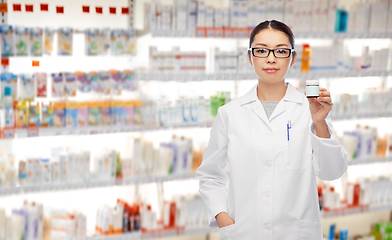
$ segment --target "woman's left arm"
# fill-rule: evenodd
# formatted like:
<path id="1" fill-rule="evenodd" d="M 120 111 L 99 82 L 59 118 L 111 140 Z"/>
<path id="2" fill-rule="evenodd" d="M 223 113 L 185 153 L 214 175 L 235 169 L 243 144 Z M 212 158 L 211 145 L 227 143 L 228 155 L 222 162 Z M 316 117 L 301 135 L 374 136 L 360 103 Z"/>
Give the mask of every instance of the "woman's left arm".
<path id="1" fill-rule="evenodd" d="M 311 127 L 312 133 L 311 141 L 313 152 L 313 166 L 317 176 L 321 179 L 331 181 L 339 178 L 344 174 L 347 169 L 347 153 L 345 148 L 341 144 L 333 130 L 333 128 L 329 114 L 332 109 L 333 104 L 329 93 L 326 88 L 321 88 L 319 98 L 312 98 L 308 99 L 311 116 L 313 122 Z"/>

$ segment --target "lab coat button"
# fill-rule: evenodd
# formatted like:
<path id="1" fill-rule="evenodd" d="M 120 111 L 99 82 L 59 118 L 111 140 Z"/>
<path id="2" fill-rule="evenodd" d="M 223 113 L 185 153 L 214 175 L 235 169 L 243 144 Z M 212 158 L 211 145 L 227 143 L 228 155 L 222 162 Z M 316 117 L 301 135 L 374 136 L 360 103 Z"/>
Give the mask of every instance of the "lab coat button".
<path id="1" fill-rule="evenodd" d="M 272 137 L 272 133 L 266 133 L 267 138 L 268 137 Z"/>
<path id="2" fill-rule="evenodd" d="M 265 224 L 265 229 L 269 231 L 273 228 L 272 227 L 271 224 L 267 224 L 266 226 Z"/>
<path id="3" fill-rule="evenodd" d="M 272 166 L 271 162 L 266 162 L 265 166 L 268 168 L 271 168 Z"/>
<path id="4" fill-rule="evenodd" d="M 268 192 L 265 194 L 265 198 L 267 198 L 267 199 L 271 198 L 271 194 L 272 193 Z"/>

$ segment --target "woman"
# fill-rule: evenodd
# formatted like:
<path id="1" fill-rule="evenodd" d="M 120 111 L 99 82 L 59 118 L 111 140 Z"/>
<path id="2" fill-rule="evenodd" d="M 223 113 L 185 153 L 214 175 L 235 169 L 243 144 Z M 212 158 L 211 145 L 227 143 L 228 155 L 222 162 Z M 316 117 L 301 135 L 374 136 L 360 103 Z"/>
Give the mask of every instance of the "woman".
<path id="1" fill-rule="evenodd" d="M 347 169 L 347 153 L 334 133 L 329 114 L 333 105 L 328 90 L 321 88 L 318 98 L 307 98 L 290 84 L 285 82 L 285 77 L 297 56 L 294 50 L 294 35 L 288 26 L 281 22 L 273 20 L 260 23 L 251 33 L 249 45 L 249 61 L 258 76 L 258 83 L 245 95 L 232 101 L 219 109 L 211 131 L 210 139 L 201 165 L 196 172 L 196 177 L 200 182 L 200 193 L 208 209 L 209 223 L 211 228 L 220 227 L 222 240 L 292 240 L 322 240 L 322 234 L 317 189 L 316 176 L 324 180 L 334 180 L 340 178 Z M 229 178 L 225 172 L 226 163 L 230 164 Z M 230 178 L 229 189 L 225 188 Z"/>

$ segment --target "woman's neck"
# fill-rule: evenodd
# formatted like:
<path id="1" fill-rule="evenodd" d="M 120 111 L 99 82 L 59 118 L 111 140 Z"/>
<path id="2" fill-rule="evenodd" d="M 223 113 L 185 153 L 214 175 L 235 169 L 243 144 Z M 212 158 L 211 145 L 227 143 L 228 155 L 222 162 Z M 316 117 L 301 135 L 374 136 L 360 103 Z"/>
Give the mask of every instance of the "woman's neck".
<path id="1" fill-rule="evenodd" d="M 277 83 L 267 83 L 263 81 L 259 80 L 258 83 L 257 91 L 257 95 L 260 101 L 280 101 L 284 97 L 286 93 L 287 87 L 285 83 L 285 79 Z"/>

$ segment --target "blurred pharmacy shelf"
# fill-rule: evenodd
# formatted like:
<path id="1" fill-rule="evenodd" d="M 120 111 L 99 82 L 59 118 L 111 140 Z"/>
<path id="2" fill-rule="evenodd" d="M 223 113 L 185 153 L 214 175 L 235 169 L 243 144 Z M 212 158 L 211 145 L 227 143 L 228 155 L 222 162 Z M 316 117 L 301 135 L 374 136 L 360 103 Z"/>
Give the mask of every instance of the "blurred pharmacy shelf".
<path id="1" fill-rule="evenodd" d="M 371 158 L 359 159 L 349 160 L 348 163 L 349 166 L 353 165 L 368 164 L 375 163 L 392 162 L 392 156 L 388 156 L 390 157 L 379 157 Z"/>
<path id="2" fill-rule="evenodd" d="M 296 39 L 355 39 L 370 39 L 374 38 L 381 39 L 385 39 L 392 38 L 392 33 L 385 32 L 371 33 L 338 33 L 330 32 L 332 33 L 324 32 L 297 32 L 295 35 Z M 186 37 L 195 38 L 196 36 L 195 31 L 189 31 L 167 30 L 152 30 L 151 33 L 152 37 L 170 37 L 174 38 L 181 37 Z M 248 40 L 248 37 L 237 38 L 233 37 L 234 38 L 219 38 L 222 39 L 241 39 Z M 144 33 L 139 35 L 146 34 Z M 200 37 L 203 38 L 205 37 Z"/>
<path id="3" fill-rule="evenodd" d="M 185 236 L 196 235 L 207 234 L 211 233 L 218 232 L 218 229 L 210 229 L 209 227 L 195 228 L 189 228 L 180 227 L 173 229 L 160 229 L 152 231 L 146 232 L 139 232 L 124 234 L 110 235 L 96 236 L 87 238 L 84 240 L 132 240 L 149 239 L 153 239 L 170 237 Z"/>
<path id="4" fill-rule="evenodd" d="M 136 232 L 123 234 L 111 235 L 106 235 L 90 237 L 83 239 L 86 240 L 137 240 L 141 239 L 141 235 L 140 231 Z M 82 240 L 81 238 L 80 240 Z"/>
<path id="5" fill-rule="evenodd" d="M 84 135 L 107 134 L 120 133 L 143 132 L 161 130 L 166 130 L 176 128 L 200 128 L 211 127 L 214 121 L 210 121 L 206 123 L 186 123 L 178 124 L 167 126 L 142 126 L 138 125 L 128 126 L 100 126 L 77 128 L 38 128 L 16 129 L 7 129 L 3 130 L 3 139 L 0 140 L 8 140 L 17 138 L 38 137 L 60 136 L 75 135 Z M 333 121 L 340 121 L 361 119 L 378 118 L 392 118 L 392 112 L 383 112 L 381 113 L 369 113 L 355 114 L 335 115 L 331 115 Z"/>
<path id="6" fill-rule="evenodd" d="M 176 174 L 165 176 L 155 176 L 135 177 L 131 178 L 123 179 L 100 181 L 94 181 L 75 183 L 63 183 L 40 185 L 24 186 L 9 188 L 0 188 L 0 196 L 15 195 L 19 195 L 31 193 L 50 192 L 58 191 L 77 190 L 84 189 L 105 187 L 120 186 L 124 186 L 137 184 L 154 183 L 178 180 L 190 179 L 194 178 L 194 173 L 186 173 L 182 174 Z"/>
<path id="7" fill-rule="evenodd" d="M 353 114 L 335 115 L 331 114 L 331 118 L 335 121 L 353 120 L 358 119 L 377 118 L 379 118 L 392 117 L 392 112 L 381 112 L 379 113 L 371 113 Z"/>
<path id="8" fill-rule="evenodd" d="M 25 186 L 10 188 L 0 188 L 0 196 L 15 195 L 19 195 L 31 193 L 50 192 L 59 191 L 76 190 L 92 188 L 135 185 L 139 184 L 154 183 L 164 182 L 178 180 L 194 179 L 194 173 L 183 173 L 179 174 L 175 174 L 166 176 L 140 176 L 129 178 L 112 180 L 100 181 L 94 181 L 78 183 L 65 183 L 51 184 L 41 185 Z M 387 157 L 381 157 L 361 159 L 357 159 L 348 161 L 348 166 L 355 165 L 378 163 L 392 162 L 392 156 Z"/>
<path id="9" fill-rule="evenodd" d="M 212 122 L 202 123 L 194 123 L 178 124 L 167 126 L 141 126 L 137 125 L 129 126 L 100 126 L 77 128 L 39 128 L 15 129 L 15 134 L 13 137 L 12 133 L 13 129 L 9 129 L 6 131 L 11 131 L 11 134 L 6 134 L 6 137 L 3 139 L 23 138 L 30 137 L 40 137 L 53 136 L 76 135 L 88 135 L 101 134 L 122 133 L 139 132 L 161 130 L 177 128 L 189 128 L 204 127 L 208 127 L 212 126 Z"/>
<path id="10" fill-rule="evenodd" d="M 197 81 L 220 80 L 253 80 L 257 79 L 256 73 L 232 73 L 202 74 L 182 74 L 154 73 L 134 73 L 134 79 L 140 81 L 144 80 L 167 81 L 173 81 L 186 82 Z M 294 72 L 289 72 L 287 76 L 288 79 L 293 79 L 306 80 L 324 78 L 333 78 L 366 77 L 381 77 L 392 76 L 392 71 L 382 71 L 366 70 L 357 72 L 355 71 L 334 71 L 336 70 L 323 71 L 312 71 L 308 73 Z"/>
<path id="11" fill-rule="evenodd" d="M 365 205 L 367 206 L 358 206 L 346 208 L 342 208 L 329 210 L 327 211 L 323 210 L 321 213 L 321 217 L 324 218 L 340 217 L 350 215 L 367 213 L 384 211 L 388 211 L 392 210 L 392 205 L 387 205 L 371 206 Z"/>

